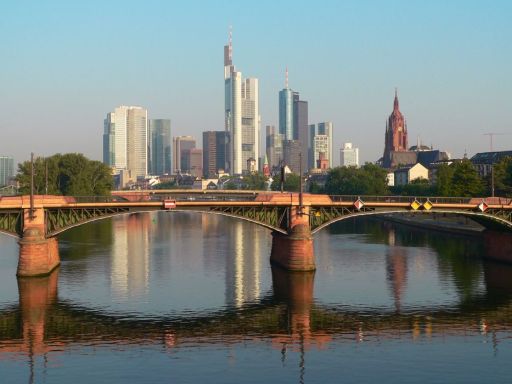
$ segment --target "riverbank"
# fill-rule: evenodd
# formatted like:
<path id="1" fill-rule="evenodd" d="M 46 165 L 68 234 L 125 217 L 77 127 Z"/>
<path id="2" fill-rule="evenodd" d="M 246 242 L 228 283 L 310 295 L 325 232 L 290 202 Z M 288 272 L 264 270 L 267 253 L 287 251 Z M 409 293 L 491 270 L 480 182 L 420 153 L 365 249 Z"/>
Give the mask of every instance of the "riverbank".
<path id="1" fill-rule="evenodd" d="M 461 215 L 445 214 L 434 213 L 414 212 L 416 213 L 398 214 L 386 214 L 378 217 L 383 220 L 394 222 L 420 228 L 465 235 L 480 235 L 486 228 L 466 216 Z"/>

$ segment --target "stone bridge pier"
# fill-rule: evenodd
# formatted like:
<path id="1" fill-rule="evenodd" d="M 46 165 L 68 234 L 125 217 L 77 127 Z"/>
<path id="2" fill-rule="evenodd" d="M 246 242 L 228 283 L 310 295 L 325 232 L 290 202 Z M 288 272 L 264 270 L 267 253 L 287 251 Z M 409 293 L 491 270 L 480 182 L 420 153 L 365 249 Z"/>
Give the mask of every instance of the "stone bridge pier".
<path id="1" fill-rule="evenodd" d="M 299 207 L 301 206 L 292 206 L 290 211 L 288 235 L 277 232 L 273 232 L 272 247 L 270 261 L 271 263 L 290 271 L 314 271 L 316 268 L 314 254 L 313 239 L 309 222 L 309 215 L 310 211 L 309 206 Z"/>
<path id="2" fill-rule="evenodd" d="M 60 261 L 57 238 L 45 238 L 45 215 L 44 208 L 40 207 L 35 209 L 25 208 L 23 210 L 24 220 L 22 237 L 19 241 L 19 256 L 17 272 L 17 276 L 22 277 L 44 276 L 49 274 L 60 265 Z"/>

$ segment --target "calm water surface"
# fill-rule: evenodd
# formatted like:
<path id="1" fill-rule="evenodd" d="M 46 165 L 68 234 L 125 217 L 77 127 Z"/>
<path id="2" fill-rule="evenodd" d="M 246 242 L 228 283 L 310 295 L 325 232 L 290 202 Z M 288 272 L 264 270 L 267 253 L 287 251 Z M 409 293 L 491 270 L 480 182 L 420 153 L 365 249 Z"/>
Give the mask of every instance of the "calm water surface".
<path id="1" fill-rule="evenodd" d="M 59 236 L 61 267 L 45 279 L 15 279 L 18 250 L 16 240 L 0 234 L 0 381 L 8 383 L 157 383 L 259 383 L 263 382 L 296 383 L 370 382 L 389 383 L 509 383 L 512 379 L 512 268 L 506 265 L 481 261 L 485 250 L 478 239 L 421 231 L 376 220 L 345 221 L 322 231 L 315 236 L 316 273 L 290 274 L 270 266 L 271 232 L 252 224 L 213 215 L 162 212 L 117 217 L 73 229 Z"/>

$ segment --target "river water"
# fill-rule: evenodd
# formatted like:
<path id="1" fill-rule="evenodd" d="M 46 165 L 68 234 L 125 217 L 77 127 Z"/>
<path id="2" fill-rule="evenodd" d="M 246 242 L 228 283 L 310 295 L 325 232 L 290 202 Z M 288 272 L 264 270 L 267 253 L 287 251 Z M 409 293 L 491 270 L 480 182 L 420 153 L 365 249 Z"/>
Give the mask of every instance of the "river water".
<path id="1" fill-rule="evenodd" d="M 315 237 L 316 273 L 291 273 L 270 266 L 271 233 L 264 228 L 232 218 L 191 213 L 163 212 L 138 214 L 103 220 L 70 230 L 58 236 L 62 266 L 48 278 L 16 280 L 17 240 L 0 234 L 0 381 L 7 383 L 263 383 L 365 383 L 510 383 L 512 378 L 512 266 L 482 260 L 484 245 L 479 239 L 418 230 L 373 219 L 345 220 L 321 231 Z"/>

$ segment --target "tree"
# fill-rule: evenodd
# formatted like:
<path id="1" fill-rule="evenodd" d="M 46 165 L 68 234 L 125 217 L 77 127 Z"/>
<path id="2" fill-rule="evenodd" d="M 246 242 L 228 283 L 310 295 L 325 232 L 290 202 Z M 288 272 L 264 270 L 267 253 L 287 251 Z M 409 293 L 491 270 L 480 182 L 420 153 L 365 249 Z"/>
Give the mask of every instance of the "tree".
<path id="1" fill-rule="evenodd" d="M 294 173 L 290 173 L 285 175 L 284 187 L 284 191 L 291 192 L 299 192 L 300 188 L 300 176 Z M 271 186 L 271 190 L 276 191 L 281 191 L 281 179 L 280 175 L 276 175 L 273 180 Z"/>
<path id="2" fill-rule="evenodd" d="M 484 192 L 484 185 L 476 170 L 468 159 L 464 159 L 462 162 L 452 164 L 453 170 L 453 175 L 451 180 L 452 186 L 451 192 L 453 196 L 471 197 L 476 196 L 481 196 Z"/>
<path id="3" fill-rule="evenodd" d="M 435 192 L 436 196 L 452 196 L 452 180 L 454 172 L 454 168 L 447 164 L 441 164 L 437 169 L 436 177 Z"/>
<path id="4" fill-rule="evenodd" d="M 499 196 L 508 197 L 512 197 L 512 157 L 505 157 L 500 161 L 493 166 L 494 178 L 494 183 L 495 195 Z M 492 181 L 488 180 L 490 186 Z M 489 175 L 489 180 L 491 176 Z"/>
<path id="5" fill-rule="evenodd" d="M 244 189 L 251 190 L 266 190 L 266 182 L 267 178 L 260 173 L 253 173 L 243 177 L 244 185 Z"/>
<path id="6" fill-rule="evenodd" d="M 430 184 L 428 180 L 423 178 L 418 178 L 411 181 L 410 183 L 405 185 L 395 186 L 391 188 L 393 194 L 407 196 L 430 196 L 434 194 L 434 189 Z"/>
<path id="7" fill-rule="evenodd" d="M 334 168 L 329 172 L 324 191 L 328 194 L 355 195 L 384 195 L 389 193 L 386 176 L 387 174 L 386 170 L 376 165 L 367 163 L 362 168 L 350 167 L 338 167 Z"/>
<path id="8" fill-rule="evenodd" d="M 52 194 L 73 195 L 75 196 L 108 195 L 113 187 L 113 179 L 110 168 L 101 162 L 87 159 L 83 154 L 74 153 L 64 154 L 65 155 L 57 154 L 47 158 L 37 158 L 34 162 L 34 192 L 37 194 Z M 21 184 L 20 193 L 30 193 L 31 167 L 31 161 L 26 161 L 18 165 L 18 173 L 15 179 Z"/>

